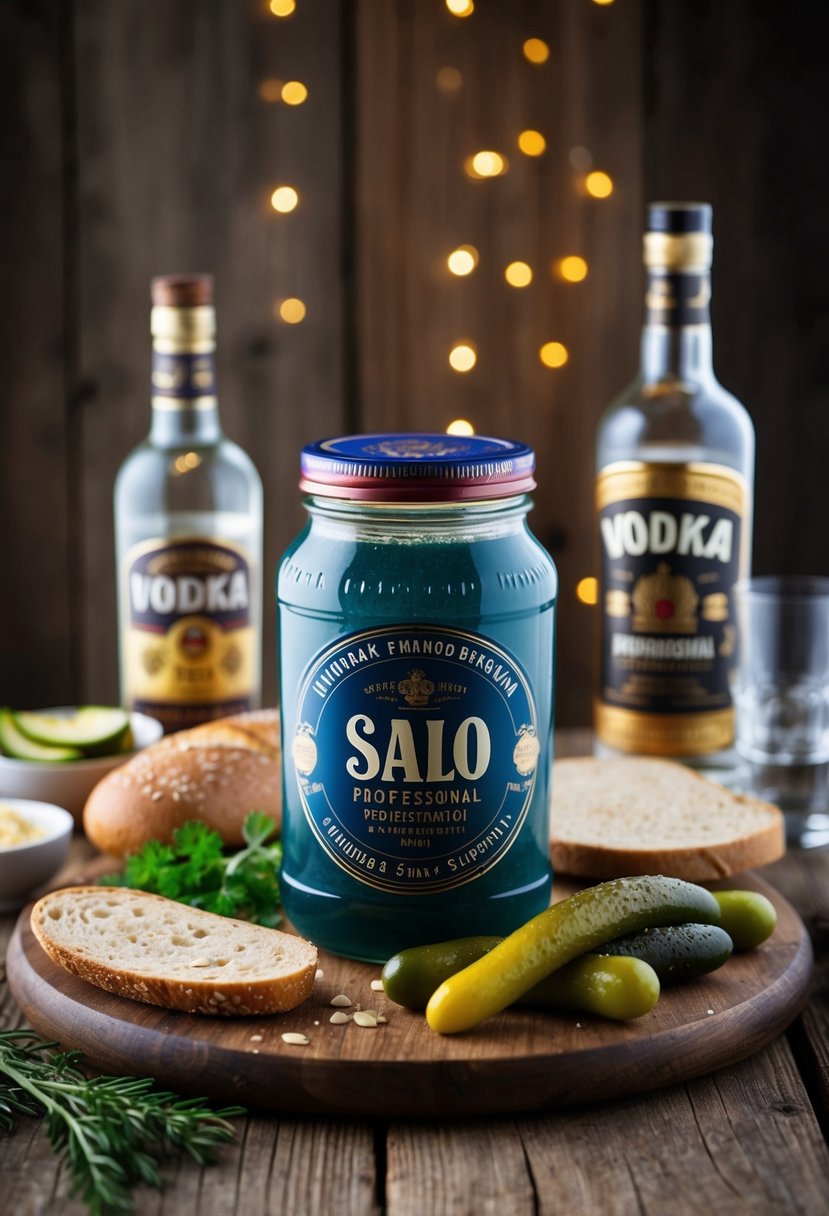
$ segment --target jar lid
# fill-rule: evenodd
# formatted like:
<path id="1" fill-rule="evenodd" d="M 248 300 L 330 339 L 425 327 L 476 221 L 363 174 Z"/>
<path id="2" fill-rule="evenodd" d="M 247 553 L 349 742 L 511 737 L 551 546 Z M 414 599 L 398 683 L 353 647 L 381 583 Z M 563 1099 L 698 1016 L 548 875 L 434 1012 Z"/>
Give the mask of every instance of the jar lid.
<path id="1" fill-rule="evenodd" d="M 382 433 L 338 437 L 315 442 L 302 449 L 300 489 L 315 495 L 366 502 L 443 502 L 483 500 L 524 494 L 534 489 L 535 452 L 522 442 L 484 436 L 460 436 L 438 433 Z"/>

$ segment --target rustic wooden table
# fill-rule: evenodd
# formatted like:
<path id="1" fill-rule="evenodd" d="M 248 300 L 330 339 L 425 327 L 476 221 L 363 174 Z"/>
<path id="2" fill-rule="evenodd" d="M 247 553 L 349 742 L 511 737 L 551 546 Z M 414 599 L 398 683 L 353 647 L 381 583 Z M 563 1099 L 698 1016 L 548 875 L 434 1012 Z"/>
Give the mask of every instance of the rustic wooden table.
<path id="1" fill-rule="evenodd" d="M 761 872 L 799 911 L 812 935 L 816 959 L 812 994 L 804 1012 L 779 1039 L 739 1064 L 686 1083 L 643 1096 L 546 1114 L 472 1119 L 387 1120 L 314 1118 L 252 1114 L 238 1121 L 237 1139 L 221 1151 L 218 1163 L 205 1171 L 184 1159 L 169 1162 L 165 1192 L 136 1192 L 137 1216 L 174 1213 L 178 1216 L 331 1216 L 439 1216 L 519 1216 L 589 1214 L 629 1216 L 716 1212 L 718 1216 L 822 1215 L 829 1205 L 829 851 L 796 852 Z M 27 1119 L 0 1141 L 0 1212 L 15 1216 L 81 1216 L 85 1205 L 69 1198 L 69 1186 L 38 1120 Z M 14 1027 L 23 1020 L 3 979 L 0 989 L 0 1027 Z M 75 840 L 69 866 L 79 867 L 92 854 L 80 836 Z M 16 917 L 0 916 L 0 945 L 4 955 Z M 580 739 L 560 740 L 568 750 L 580 750 Z"/>

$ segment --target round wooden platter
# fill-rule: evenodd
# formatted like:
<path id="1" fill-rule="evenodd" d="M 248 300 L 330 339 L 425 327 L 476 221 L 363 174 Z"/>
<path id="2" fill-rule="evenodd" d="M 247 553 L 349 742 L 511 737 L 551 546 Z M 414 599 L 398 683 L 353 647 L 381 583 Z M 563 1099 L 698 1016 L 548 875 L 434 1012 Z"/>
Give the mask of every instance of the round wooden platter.
<path id="1" fill-rule="evenodd" d="M 213 1018 L 171 1012 L 106 993 L 53 965 L 32 935 L 28 909 L 21 914 L 6 959 L 10 987 L 28 1022 L 41 1034 L 80 1051 L 103 1073 L 152 1076 L 164 1087 L 272 1111 L 364 1116 L 447 1116 L 551 1109 L 643 1092 L 704 1074 L 745 1058 L 779 1035 L 805 1004 L 811 968 L 811 944 L 799 916 L 783 897 L 752 873 L 720 885 L 757 889 L 774 901 L 779 921 L 773 936 L 756 951 L 734 955 L 722 970 L 694 982 L 665 990 L 653 1012 L 631 1023 L 619 1024 L 584 1015 L 513 1008 L 466 1034 L 444 1037 L 429 1031 L 423 1016 L 401 1009 L 371 987 L 381 968 L 320 954 L 322 974 L 309 1001 L 291 1013 L 259 1018 Z M 331 999 L 345 993 L 357 1008 L 378 1010 L 388 1020 L 374 1028 L 331 1024 Z M 283 1032 L 302 1032 L 310 1041 L 303 1047 L 284 1042 Z M 562 878 L 556 881 L 556 899 L 578 889 Z"/>

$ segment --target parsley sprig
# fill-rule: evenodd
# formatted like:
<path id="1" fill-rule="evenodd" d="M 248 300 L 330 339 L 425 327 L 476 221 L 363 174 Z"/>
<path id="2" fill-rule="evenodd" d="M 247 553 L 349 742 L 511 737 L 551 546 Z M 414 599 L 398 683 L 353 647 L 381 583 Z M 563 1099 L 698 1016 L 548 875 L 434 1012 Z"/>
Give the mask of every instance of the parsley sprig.
<path id="1" fill-rule="evenodd" d="M 277 841 L 267 844 L 277 829 L 274 821 L 263 811 L 251 811 L 245 819 L 242 833 L 247 847 L 228 856 L 220 835 L 201 821 L 189 821 L 175 831 L 172 845 L 151 840 L 139 852 L 127 856 L 123 873 L 107 875 L 99 880 L 103 885 L 129 887 L 157 894 L 222 915 L 251 920 L 271 928 L 280 922 L 277 874 L 281 858 L 281 844 Z"/>
<path id="2" fill-rule="evenodd" d="M 162 1159 L 177 1150 L 186 1152 L 200 1165 L 211 1163 L 216 1146 L 233 1138 L 234 1130 L 228 1119 L 246 1113 L 241 1106 L 211 1111 L 203 1098 L 183 1099 L 172 1093 L 155 1089 L 153 1080 L 111 1076 L 86 1077 L 78 1068 L 81 1052 L 53 1050 L 58 1044 L 44 1040 L 27 1030 L 0 1031 L 0 1131 L 11 1132 L 19 1115 L 43 1116 L 52 1147 L 66 1159 L 74 1193 L 81 1196 L 93 1216 L 132 1212 L 132 1187 L 141 1182 L 160 1189 L 163 1184 L 159 1168 Z"/>

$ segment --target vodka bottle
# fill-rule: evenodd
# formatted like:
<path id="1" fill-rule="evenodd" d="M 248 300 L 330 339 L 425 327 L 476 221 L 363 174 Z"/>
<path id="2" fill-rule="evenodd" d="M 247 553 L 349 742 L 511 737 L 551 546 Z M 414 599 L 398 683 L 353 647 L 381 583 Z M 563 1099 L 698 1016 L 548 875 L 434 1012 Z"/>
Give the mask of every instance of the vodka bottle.
<path id="1" fill-rule="evenodd" d="M 152 281 L 152 420 L 148 437 L 127 457 L 117 475 L 114 502 L 117 564 L 120 676 L 122 704 L 158 718 L 168 732 L 258 706 L 261 686 L 262 490 L 259 476 L 248 455 L 222 434 L 215 385 L 215 316 L 212 279 L 207 276 L 169 276 Z"/>
<path id="2" fill-rule="evenodd" d="M 733 713 L 729 684 L 737 645 L 732 587 L 748 571 L 750 560 L 755 431 L 745 407 L 719 384 L 713 372 L 710 315 L 711 207 L 703 203 L 656 203 L 650 206 L 643 250 L 647 282 L 639 375 L 605 413 L 598 431 L 596 488 L 600 558 L 599 583 L 600 639 L 595 721 L 599 749 L 690 758 L 703 767 L 715 767 L 728 755 L 733 739 Z"/>

